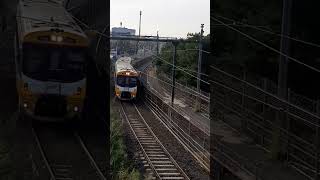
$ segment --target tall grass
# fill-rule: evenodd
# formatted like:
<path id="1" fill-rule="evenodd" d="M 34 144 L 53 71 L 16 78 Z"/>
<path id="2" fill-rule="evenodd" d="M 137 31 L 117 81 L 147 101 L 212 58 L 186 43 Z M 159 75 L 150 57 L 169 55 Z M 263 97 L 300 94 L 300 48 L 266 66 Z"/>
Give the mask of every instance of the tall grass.
<path id="1" fill-rule="evenodd" d="M 111 173 L 112 179 L 126 180 L 128 179 L 132 180 L 136 180 L 140 179 L 140 175 L 139 171 L 133 168 L 132 164 L 128 158 L 126 151 L 126 148 L 124 142 L 123 131 L 123 127 L 120 118 L 119 113 L 115 111 L 115 110 L 111 108 L 110 110 L 111 114 L 111 119 L 110 140 L 111 144 L 110 151 L 111 155 L 110 158 L 111 168 L 112 172 Z"/>

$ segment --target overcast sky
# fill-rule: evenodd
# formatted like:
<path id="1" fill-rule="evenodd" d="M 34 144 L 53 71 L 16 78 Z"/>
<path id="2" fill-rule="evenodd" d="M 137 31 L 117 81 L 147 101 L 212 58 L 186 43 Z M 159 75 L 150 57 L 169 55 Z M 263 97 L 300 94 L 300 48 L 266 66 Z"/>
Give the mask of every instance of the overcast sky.
<path id="1" fill-rule="evenodd" d="M 111 16 L 110 23 L 111 27 L 119 27 L 121 21 L 124 27 L 136 29 L 136 34 L 138 34 L 139 24 L 139 11 L 142 10 L 141 31 L 141 35 L 156 35 L 157 30 L 159 30 L 159 36 L 182 37 L 186 37 L 188 32 L 200 32 L 200 27 L 203 22 L 204 26 L 204 35 L 208 34 L 210 30 L 210 0 L 111 0 L 110 3 Z"/>

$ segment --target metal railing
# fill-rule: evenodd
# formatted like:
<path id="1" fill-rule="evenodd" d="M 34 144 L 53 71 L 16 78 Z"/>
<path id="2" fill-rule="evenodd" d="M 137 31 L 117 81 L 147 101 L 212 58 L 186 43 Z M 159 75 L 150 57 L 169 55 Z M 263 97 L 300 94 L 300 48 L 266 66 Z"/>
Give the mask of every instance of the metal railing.
<path id="1" fill-rule="evenodd" d="M 319 179 L 319 126 L 319 110 L 320 104 L 305 97 L 299 95 L 288 90 L 288 100 L 279 99 L 276 95 L 276 86 L 265 79 L 264 81 L 259 83 L 259 77 L 254 81 L 246 76 L 241 79 L 225 73 L 218 69 L 213 69 L 213 78 L 211 82 L 213 91 L 212 98 L 216 104 L 214 108 L 220 112 L 225 122 L 237 129 L 242 130 L 255 138 L 256 142 L 268 151 L 272 151 L 273 138 L 276 134 L 280 142 L 279 150 L 285 157 L 285 161 L 293 166 L 304 175 L 311 179 Z M 241 127 L 234 124 L 235 119 L 231 119 L 225 114 L 233 114 L 239 117 Z M 299 164 L 304 166 L 297 166 Z"/>
<path id="2" fill-rule="evenodd" d="M 189 151 L 198 162 L 208 171 L 210 171 L 209 137 L 209 133 L 206 133 L 194 125 L 173 107 L 163 101 L 155 91 L 151 90 L 151 88 L 145 88 L 145 101 L 153 112 L 159 119 L 185 148 Z"/>
<path id="3" fill-rule="evenodd" d="M 147 104 L 150 108 L 158 117 L 162 122 L 169 130 L 178 140 L 193 156 L 204 168 L 210 171 L 210 156 L 215 160 L 234 173 L 239 177 L 242 178 L 245 176 L 252 179 L 254 178 L 259 179 L 263 179 L 258 177 L 257 170 L 260 163 L 253 162 L 247 159 L 234 151 L 229 147 L 225 145 L 218 139 L 210 136 L 210 130 L 206 130 L 199 127 L 193 124 L 194 119 L 189 119 L 184 116 L 179 110 L 169 105 L 169 103 L 162 99 L 160 94 L 152 87 L 146 86 L 144 99 Z M 213 147 L 210 151 L 210 143 L 214 143 Z"/>

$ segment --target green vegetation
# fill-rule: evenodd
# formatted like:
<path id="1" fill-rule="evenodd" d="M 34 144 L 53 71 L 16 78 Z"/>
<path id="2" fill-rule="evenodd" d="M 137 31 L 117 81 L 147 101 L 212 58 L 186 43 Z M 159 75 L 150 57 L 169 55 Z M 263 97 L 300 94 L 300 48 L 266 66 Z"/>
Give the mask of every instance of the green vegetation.
<path id="1" fill-rule="evenodd" d="M 198 43 L 180 43 L 177 47 L 177 66 L 184 68 L 190 74 L 197 75 L 198 58 L 199 52 L 194 49 L 198 49 Z M 171 76 L 172 65 L 167 63 L 172 63 L 173 55 L 173 45 L 168 43 L 163 46 L 160 52 L 160 57 L 166 61 L 166 62 L 157 58 L 155 58 L 157 68 L 159 73 L 163 73 Z M 192 86 L 196 87 L 196 78 L 189 75 L 181 70 L 177 69 L 176 73 L 176 77 L 179 82 L 186 83 Z M 203 53 L 202 66 L 202 73 L 208 74 L 209 70 L 206 65 L 209 63 L 209 56 L 207 53 Z M 208 35 L 203 37 L 203 50 L 210 51 L 210 46 L 209 48 L 210 40 L 210 35 Z M 190 40 L 199 40 L 199 33 L 194 33 L 196 34 L 189 33 L 187 39 Z M 207 79 L 204 75 L 201 79 Z M 187 50 L 189 51 L 182 51 Z"/>
<path id="2" fill-rule="evenodd" d="M 111 130 L 110 137 L 111 147 L 110 151 L 111 155 L 110 159 L 112 174 L 112 179 L 117 179 L 124 180 L 128 179 L 133 180 L 138 180 L 140 176 L 140 174 L 137 170 L 133 168 L 131 162 L 128 160 L 126 152 L 126 148 L 123 141 L 123 128 L 121 124 L 120 118 L 118 113 L 111 109 Z"/>
<path id="3" fill-rule="evenodd" d="M 213 25 L 214 41 L 214 47 L 215 51 L 214 56 L 215 63 L 219 66 L 231 68 L 229 72 L 233 72 L 234 68 L 240 69 L 244 68 L 249 71 L 268 77 L 275 80 L 278 74 L 274 73 L 277 69 L 277 64 L 279 57 L 279 55 L 264 47 L 250 40 L 239 33 L 232 30 L 222 25 L 213 19 L 212 27 Z M 270 0 L 272 1 L 258 1 L 244 0 L 238 1 L 226 0 L 217 2 L 214 14 L 214 18 L 215 18 L 243 32 L 276 49 L 279 49 L 280 43 L 280 38 L 258 30 L 255 28 L 260 28 L 269 31 L 271 30 L 279 33 L 281 29 L 281 5 L 282 1 Z M 244 26 L 240 24 L 243 23 L 254 25 L 252 26 Z"/>
<path id="4" fill-rule="evenodd" d="M 8 179 L 6 180 L 12 179 L 12 162 L 10 158 L 10 151 L 9 147 L 8 142 L 2 139 L 0 139 L 0 179 Z"/>

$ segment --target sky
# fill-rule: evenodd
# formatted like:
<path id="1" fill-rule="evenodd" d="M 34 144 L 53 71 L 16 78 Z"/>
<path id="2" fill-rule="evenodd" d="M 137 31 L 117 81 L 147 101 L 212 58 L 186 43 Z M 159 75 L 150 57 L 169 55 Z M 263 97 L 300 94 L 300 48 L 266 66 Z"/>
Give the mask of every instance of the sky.
<path id="1" fill-rule="evenodd" d="M 204 35 L 210 34 L 210 0 L 110 0 L 110 6 L 111 13 L 110 18 L 110 31 L 112 27 L 120 27 L 120 22 L 122 22 L 122 26 L 129 28 L 136 29 L 136 34 L 138 34 L 139 26 L 139 11 L 142 10 L 141 27 L 141 35 L 156 35 L 158 29 L 159 33 L 159 36 L 166 37 L 186 37 L 188 32 L 195 33 L 195 32 L 199 33 L 201 24 L 204 24 Z"/>

